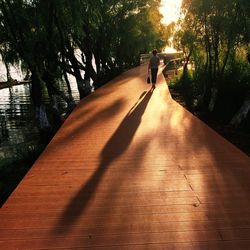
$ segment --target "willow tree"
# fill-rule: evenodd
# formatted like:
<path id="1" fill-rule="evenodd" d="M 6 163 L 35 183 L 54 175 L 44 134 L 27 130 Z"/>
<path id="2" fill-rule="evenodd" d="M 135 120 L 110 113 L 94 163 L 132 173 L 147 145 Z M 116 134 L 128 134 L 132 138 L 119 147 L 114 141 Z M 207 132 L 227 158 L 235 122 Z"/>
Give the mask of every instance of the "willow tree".
<path id="1" fill-rule="evenodd" d="M 241 33 L 242 43 L 244 45 L 245 45 L 247 51 L 246 55 L 249 66 L 250 64 L 250 2 L 246 0 L 238 0 L 237 3 L 238 10 L 240 17 L 241 27 L 239 31 Z M 250 83 L 248 81 L 248 87 L 246 88 L 244 100 L 243 100 L 242 104 L 231 120 L 230 125 L 237 127 L 246 119 L 249 114 L 250 110 Z M 248 80 L 250 81 L 250 75 Z"/>
<path id="2" fill-rule="evenodd" d="M 8 43 L 12 51 L 15 51 L 18 57 L 25 62 L 31 73 L 32 87 L 32 95 L 34 104 L 36 108 L 38 120 L 41 128 L 48 127 L 50 126 L 46 113 L 43 98 L 43 89 L 46 88 L 52 103 L 55 101 L 54 95 L 56 94 L 61 96 L 66 102 L 70 102 L 69 98 L 56 86 L 55 79 L 55 73 L 58 69 L 57 64 L 57 54 L 56 43 L 57 39 L 54 37 L 53 26 L 49 17 L 46 23 L 43 17 L 44 17 L 46 12 L 51 13 L 51 5 L 46 6 L 46 9 L 37 9 L 38 5 L 38 1 L 26 1 L 16 0 L 18 1 L 1 0 L 1 6 L 2 26 L 8 39 Z"/>
<path id="3" fill-rule="evenodd" d="M 15 49 L 14 49 L 10 46 L 10 42 L 11 34 L 6 30 L 5 25 L 4 26 L 5 20 L 3 15 L 3 11 L 0 11 L 0 53 L 2 61 L 2 62 L 5 66 L 6 70 L 6 75 L 7 81 L 11 81 L 12 79 L 10 71 L 10 65 L 12 65 L 16 63 L 19 63 L 19 59 L 20 59 L 16 53 Z"/>
<path id="4" fill-rule="evenodd" d="M 13 60 L 10 59 L 14 59 L 9 57 L 9 55 L 10 53 L 8 49 L 8 45 L 9 44 L 5 43 L 4 39 L 1 41 L 0 42 L 0 55 L 3 63 L 4 63 L 6 71 L 6 78 L 8 82 L 12 80 L 12 79 L 10 71 L 10 67 L 11 61 L 13 64 Z M 3 33 L 2 35 L 0 35 L 3 38 L 5 37 Z M 1 34 L 1 30 L 0 32 Z"/>
<path id="5" fill-rule="evenodd" d="M 32 80 L 33 92 L 37 98 L 33 100 L 35 100 L 35 104 L 39 109 L 42 113 L 43 108 L 41 98 L 41 83 L 35 61 L 36 58 L 33 58 L 34 46 L 32 46 L 33 38 L 31 30 L 33 28 L 30 21 L 30 17 L 26 11 L 27 9 L 23 1 L 18 0 L 14 2 L 7 0 L 1 0 L 1 7 L 2 25 L 6 35 L 8 38 L 10 46 L 18 53 L 19 57 L 26 61 L 32 73 Z M 44 119 L 40 121 L 40 127 L 47 126 L 47 120 Z M 39 87 L 33 87 L 37 85 Z M 27 35 L 30 34 L 30 36 Z"/>
<path id="6" fill-rule="evenodd" d="M 232 1 L 222 0 L 207 1 L 205 0 L 183 0 L 183 10 L 185 17 L 182 22 L 181 26 L 183 30 L 182 36 L 179 38 L 185 41 L 185 37 L 189 32 L 190 34 L 188 42 L 183 42 L 183 46 L 196 55 L 195 59 L 197 59 L 196 64 L 202 63 L 198 69 L 202 68 L 206 76 L 204 83 L 204 91 L 203 96 L 204 102 L 208 105 L 210 110 L 213 110 L 218 91 L 218 88 L 223 79 L 226 67 L 229 65 L 230 59 L 236 55 L 236 50 L 242 41 L 242 18 L 239 6 L 241 1 L 237 0 Z M 197 53 L 191 44 L 196 44 Z"/>
<path id="7" fill-rule="evenodd" d="M 140 53 L 148 52 L 149 47 L 162 46 L 165 42 L 161 33 L 163 26 L 159 30 L 160 16 L 158 8 L 161 1 L 149 0 L 139 0 L 133 1 L 129 0 L 111 1 L 98 1 L 92 1 L 90 6 L 88 1 L 80 8 L 83 19 L 81 25 L 83 33 L 81 34 L 78 33 L 73 35 L 73 40 L 82 53 L 83 67 L 85 71 L 85 77 L 91 79 L 95 87 L 100 86 L 124 70 L 137 65 Z M 158 14 L 158 18 L 150 21 L 150 15 L 153 11 Z"/>
<path id="8" fill-rule="evenodd" d="M 140 53 L 148 52 L 153 47 L 161 48 L 165 43 L 164 28 L 160 23 L 161 16 L 158 9 L 161 0 L 73 0 L 14 0 L 0 0 L 1 9 L 0 13 L 1 23 L 0 32 L 4 34 L 4 39 L 1 44 L 6 43 L 10 51 L 14 52 L 19 59 L 24 62 L 31 73 L 33 99 L 35 104 L 41 127 L 49 126 L 46 115 L 43 94 L 48 92 L 53 109 L 57 114 L 56 96 L 60 96 L 70 107 L 73 102 L 68 74 L 72 74 L 76 78 L 80 99 L 90 93 L 90 81 L 97 87 L 103 84 L 124 70 L 137 65 Z M 60 88 L 58 81 L 64 77 L 68 87 L 68 93 L 64 93 Z"/>
<path id="9" fill-rule="evenodd" d="M 79 0 L 75 1 L 63 0 L 65 1 L 57 1 L 55 5 L 54 19 L 55 21 L 55 31 L 59 36 L 58 38 L 59 44 L 60 66 L 66 81 L 68 83 L 67 74 L 71 74 L 75 77 L 81 99 L 90 93 L 89 81 L 88 72 L 93 68 L 87 67 L 92 64 L 91 60 L 88 56 L 87 64 L 85 58 L 87 51 L 91 43 L 89 45 L 84 44 L 83 46 L 81 42 L 86 40 L 86 37 L 90 35 L 93 30 L 88 31 L 84 28 L 84 24 L 89 20 L 89 16 L 94 15 L 93 9 L 93 5 L 95 1 L 93 1 L 91 6 L 90 1 L 83 1 Z M 77 55 L 81 51 L 82 56 Z M 82 12 L 84 9 L 85 13 Z"/>

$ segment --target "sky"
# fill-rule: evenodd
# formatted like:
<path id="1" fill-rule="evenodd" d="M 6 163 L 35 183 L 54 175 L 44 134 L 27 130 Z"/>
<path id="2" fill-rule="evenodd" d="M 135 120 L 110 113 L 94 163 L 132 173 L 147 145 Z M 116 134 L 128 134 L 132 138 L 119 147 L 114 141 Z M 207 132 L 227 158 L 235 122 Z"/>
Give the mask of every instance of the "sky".
<path id="1" fill-rule="evenodd" d="M 162 23 L 167 25 L 174 21 L 177 21 L 179 17 L 180 13 L 180 9 L 182 1 L 183 0 L 162 0 L 161 3 L 160 11 L 163 16 Z"/>

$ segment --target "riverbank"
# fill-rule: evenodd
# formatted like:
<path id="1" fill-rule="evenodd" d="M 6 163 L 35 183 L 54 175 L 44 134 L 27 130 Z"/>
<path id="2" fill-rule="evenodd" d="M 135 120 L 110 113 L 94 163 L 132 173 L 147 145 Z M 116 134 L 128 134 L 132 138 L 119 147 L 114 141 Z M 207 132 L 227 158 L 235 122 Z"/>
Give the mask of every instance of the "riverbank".
<path id="1" fill-rule="evenodd" d="M 21 148 L 10 158 L 5 158 L 1 159 L 0 164 L 0 207 L 1 207 L 16 187 L 23 178 L 41 153 L 45 147 L 45 145 L 33 145 L 33 147 L 29 149 Z"/>

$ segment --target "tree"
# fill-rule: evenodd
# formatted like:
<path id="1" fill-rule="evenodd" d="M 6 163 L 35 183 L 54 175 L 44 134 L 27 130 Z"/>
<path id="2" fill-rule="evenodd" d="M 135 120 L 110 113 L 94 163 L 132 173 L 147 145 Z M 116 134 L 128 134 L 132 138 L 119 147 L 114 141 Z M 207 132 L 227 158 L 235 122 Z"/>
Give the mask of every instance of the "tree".
<path id="1" fill-rule="evenodd" d="M 43 95 L 47 92 L 50 98 L 52 110 L 56 116 L 60 117 L 55 97 L 59 96 L 71 107 L 75 104 L 71 94 L 70 84 L 68 80 L 68 74 L 72 74 L 76 78 L 80 99 L 91 93 L 91 82 L 97 88 L 121 72 L 138 64 L 140 53 L 145 53 L 154 47 L 161 48 L 165 42 L 165 29 L 160 23 L 160 16 L 158 8 L 161 0 L 121 0 L 117 1 L 111 0 L 56 0 L 52 1 L 48 0 L 0 0 L 1 11 L 0 18 L 1 23 L 0 32 L 4 35 L 0 43 L 2 49 L 5 43 L 8 49 L 3 54 L 7 64 L 7 55 L 15 54 L 17 60 L 21 60 L 31 74 L 32 86 L 32 95 L 41 127 L 48 122 L 42 122 L 44 116 L 46 120 L 45 105 Z M 58 83 L 63 77 L 69 89 L 67 95 L 62 91 Z"/>
<path id="2" fill-rule="evenodd" d="M 183 12 L 185 13 L 185 17 L 181 25 L 182 29 L 181 39 L 182 43 L 190 52 L 194 50 L 189 48 L 192 44 L 193 37 L 196 39 L 197 49 L 201 51 L 197 54 L 204 59 L 199 59 L 199 61 L 203 61 L 204 65 L 203 69 L 207 77 L 205 84 L 203 96 L 204 96 L 205 103 L 209 104 L 211 111 L 215 105 L 210 101 L 212 96 L 212 100 L 216 100 L 215 96 L 218 91 L 218 88 L 223 77 L 230 58 L 235 56 L 235 52 L 237 47 L 241 42 L 242 33 L 241 32 L 242 19 L 239 10 L 239 6 L 240 2 L 237 0 L 232 1 L 222 0 L 207 1 L 203 0 L 185 0 L 183 3 Z M 188 25 L 188 31 L 186 28 Z"/>

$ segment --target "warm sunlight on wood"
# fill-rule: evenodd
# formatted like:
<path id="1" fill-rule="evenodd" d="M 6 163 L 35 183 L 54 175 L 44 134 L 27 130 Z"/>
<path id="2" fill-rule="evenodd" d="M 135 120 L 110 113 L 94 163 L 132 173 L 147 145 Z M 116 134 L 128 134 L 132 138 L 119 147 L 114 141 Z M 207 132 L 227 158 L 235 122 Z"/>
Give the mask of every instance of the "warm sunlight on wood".
<path id="1" fill-rule="evenodd" d="M 180 15 L 180 10 L 182 2 L 182 0 L 162 0 L 161 3 L 160 11 L 163 16 L 162 21 L 163 24 L 167 24 L 167 25 L 171 23 L 171 22 L 175 22 L 179 19 Z"/>

